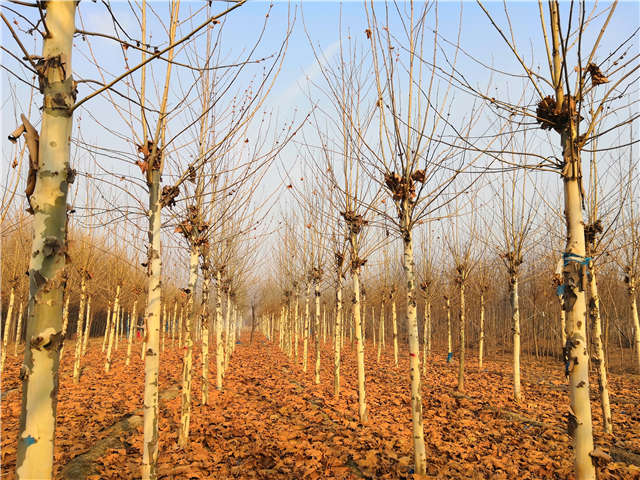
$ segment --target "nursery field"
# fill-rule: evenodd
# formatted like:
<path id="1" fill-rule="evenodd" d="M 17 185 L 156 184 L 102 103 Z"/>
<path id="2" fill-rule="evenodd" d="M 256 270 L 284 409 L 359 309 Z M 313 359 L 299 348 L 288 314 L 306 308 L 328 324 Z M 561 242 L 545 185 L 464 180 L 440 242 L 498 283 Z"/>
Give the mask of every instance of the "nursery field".
<path id="1" fill-rule="evenodd" d="M 523 364 L 523 401 L 516 405 L 511 399 L 510 358 L 486 358 L 482 372 L 473 358 L 469 360 L 465 394 L 456 393 L 456 363 L 446 364 L 446 354 L 432 354 L 423 381 L 423 412 L 427 460 L 427 476 L 413 475 L 410 393 L 407 387 L 408 355 L 401 355 L 398 368 L 394 368 L 392 351 L 384 352 L 378 364 L 374 354 L 366 354 L 369 421 L 365 426 L 358 423 L 356 359 L 349 342 L 345 342 L 342 371 L 343 388 L 339 400 L 333 394 L 332 351 L 329 344 L 322 346 L 321 384 L 315 386 L 312 373 L 303 374 L 300 361 L 292 361 L 263 336 L 257 334 L 250 344 L 248 334 L 242 335 L 230 361 L 222 393 L 211 387 L 208 405 L 202 405 L 200 376 L 194 376 L 190 443 L 184 450 L 177 445 L 180 416 L 180 384 L 182 350 L 175 346 L 161 353 L 158 478 L 193 479 L 203 478 L 316 479 L 432 478 L 437 479 L 574 479 L 569 437 L 566 433 L 567 387 L 560 362 L 546 361 Z M 141 412 L 144 375 L 138 345 L 129 367 L 124 365 L 123 347 L 115 353 L 111 371 L 105 375 L 99 339 L 90 342 L 80 383 L 75 386 L 72 379 L 73 355 L 64 355 L 61 366 L 54 467 L 56 479 L 108 479 L 139 478 L 142 440 Z M 603 435 L 596 394 L 592 393 L 595 441 L 613 459 L 598 462 L 600 479 L 640 479 L 640 466 L 626 463 L 640 460 L 640 377 L 631 374 L 609 375 L 614 435 Z M 19 358 L 9 355 L 2 383 L 2 478 L 15 478 L 16 444 L 20 406 Z M 209 368 L 210 382 L 215 385 L 215 361 Z M 200 366 L 199 348 L 195 348 L 194 366 Z"/>

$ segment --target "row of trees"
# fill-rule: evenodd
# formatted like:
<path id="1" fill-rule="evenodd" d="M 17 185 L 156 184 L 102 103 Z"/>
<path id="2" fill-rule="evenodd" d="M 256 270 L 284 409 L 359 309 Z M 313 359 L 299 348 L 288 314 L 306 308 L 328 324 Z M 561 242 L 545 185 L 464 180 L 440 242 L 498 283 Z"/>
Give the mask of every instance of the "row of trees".
<path id="1" fill-rule="evenodd" d="M 355 341 L 358 376 L 358 411 L 361 422 L 368 422 L 364 352 L 368 337 L 377 338 L 378 353 L 389 338 L 397 361 L 403 338 L 408 342 L 415 473 L 427 472 L 422 411 L 422 369 L 427 367 L 432 337 L 444 336 L 444 315 L 449 361 L 458 342 L 458 390 L 464 390 L 466 345 L 477 340 L 480 365 L 489 341 L 484 330 L 505 331 L 505 298 L 509 296 L 509 326 L 514 364 L 514 400 L 521 400 L 520 363 L 522 332 L 528 332 L 539 349 L 535 317 L 551 322 L 559 309 L 565 369 L 570 385 L 569 430 L 573 439 L 577 479 L 595 478 L 589 387 L 589 337 L 597 370 L 606 431 L 611 431 L 604 346 L 611 340 L 611 323 L 634 347 L 640 367 L 640 328 L 634 294 L 640 272 L 640 240 L 633 141 L 621 140 L 638 123 L 632 100 L 640 58 L 631 51 L 636 32 L 616 43 L 602 41 L 618 6 L 539 4 L 542 62 L 523 55 L 508 10 L 503 19 L 481 2 L 478 7 L 520 70 L 492 66 L 466 43 L 462 19 L 457 30 L 441 24 L 439 3 L 365 3 L 366 28 L 359 38 L 341 31 L 338 53 L 328 58 L 307 34 L 322 75 L 307 86 L 311 109 L 307 122 L 278 120 L 263 108 L 283 64 L 291 32 L 289 21 L 275 50 L 263 54 L 259 46 L 274 30 L 268 25 L 269 9 L 252 47 L 232 60 L 222 32 L 229 14 L 245 4 L 243 0 L 217 9 L 207 4 L 185 15 L 179 0 L 172 0 L 160 14 L 144 2 L 130 9 L 141 34 L 130 35 L 107 8 L 115 33 L 91 32 L 76 26 L 76 3 L 59 1 L 3 7 L 2 19 L 19 54 L 11 54 L 18 67 L 39 81 L 28 85 L 32 101 L 41 93 L 43 106 L 38 133 L 24 113 L 13 134 L 15 179 L 9 175 L 2 205 L 3 232 L 10 232 L 9 222 L 20 176 L 26 177 L 25 199 L 33 232 L 28 269 L 29 286 L 17 478 L 49 478 L 52 474 L 59 358 L 64 341 L 74 274 L 78 301 L 76 358 L 80 358 L 80 326 L 90 325 L 89 298 L 97 298 L 90 281 L 91 254 L 70 259 L 68 190 L 77 177 L 99 184 L 100 207 L 91 204 L 94 189 L 86 190 L 84 218 L 104 217 L 98 223 L 124 225 L 126 234 L 107 230 L 109 249 L 125 237 L 132 239 L 119 257 L 137 260 L 113 265 L 114 277 L 102 285 L 104 321 L 105 370 L 110 369 L 112 344 L 126 331 L 131 339 L 138 300 L 146 328 L 142 354 L 145 360 L 143 478 L 155 478 L 158 449 L 158 383 L 161 342 L 178 284 L 183 286 L 184 356 L 179 444 L 185 446 L 189 437 L 194 342 L 201 341 L 203 380 L 207 378 L 210 335 L 215 337 L 217 388 L 221 388 L 234 342 L 233 314 L 241 303 L 255 307 L 261 286 L 262 329 L 295 358 L 302 338 L 303 371 L 310 371 L 308 352 L 314 350 L 314 381 L 320 383 L 320 334 L 333 335 L 335 395 L 340 395 L 341 344 L 347 335 Z M 288 144 L 298 148 L 301 174 L 288 167 L 283 174 L 284 191 L 295 199 L 284 216 L 270 267 L 279 297 L 258 284 L 258 225 L 271 208 L 274 188 L 262 190 L 269 166 Z M 96 126 L 123 142 L 117 147 L 73 133 L 73 119 L 79 111 Z M 104 66 L 91 41 L 114 41 L 124 67 Z M 73 78 L 74 38 L 98 78 Z M 548 185 L 536 171 L 559 173 L 563 187 L 562 199 L 547 198 Z M 22 32 L 39 36 L 42 56 L 28 52 Z M 98 168 L 71 168 L 71 152 L 94 161 Z M 173 251 L 186 252 L 186 260 L 163 274 L 163 261 L 174 259 Z M 603 156 L 622 173 L 616 178 L 599 174 Z M 144 290 L 126 287 L 139 275 L 137 252 L 145 271 Z M 504 265 L 507 290 L 495 287 L 495 263 Z M 15 293 L 9 293 L 4 342 L 8 341 Z M 99 101 L 114 114 L 106 120 L 87 106 Z M 629 302 L 623 303 L 616 263 L 622 269 Z M 471 336 L 467 330 L 470 304 L 477 305 Z M 607 301 L 601 303 L 597 280 L 610 289 Z M 478 69 L 492 81 L 479 86 L 473 77 Z M 545 272 L 554 271 L 557 299 L 548 293 L 552 279 Z M 6 14 L 30 25 L 15 30 Z M 583 152 L 592 157 L 583 176 Z M 77 92 L 87 86 L 95 88 L 80 99 Z M 306 123 L 302 140 L 290 142 Z M 208 382 L 203 381 L 203 403 L 207 402 Z M 123 311 L 131 311 L 129 322 L 120 318 Z M 493 84 L 505 85 L 494 95 Z M 16 251 L 29 243 L 16 241 Z"/>

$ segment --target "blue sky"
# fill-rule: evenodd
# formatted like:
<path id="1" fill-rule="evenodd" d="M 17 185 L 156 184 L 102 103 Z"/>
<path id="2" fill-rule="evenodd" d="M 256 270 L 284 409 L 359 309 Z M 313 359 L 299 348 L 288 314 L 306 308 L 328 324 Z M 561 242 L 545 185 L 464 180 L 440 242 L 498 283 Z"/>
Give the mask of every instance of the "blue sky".
<path id="1" fill-rule="evenodd" d="M 358 1 L 340 3 L 334 2 L 305 1 L 301 3 L 274 2 L 269 15 L 267 32 L 257 50 L 255 57 L 271 54 L 279 48 L 289 20 L 296 16 L 283 67 L 264 109 L 275 113 L 281 123 L 302 118 L 311 107 L 303 90 L 308 88 L 307 79 L 320 80 L 320 66 L 315 62 L 305 28 L 315 47 L 329 58 L 336 53 L 340 38 L 339 24 L 344 36 L 350 35 L 366 47 L 365 31 L 367 24 L 363 3 Z M 461 44 L 465 50 L 485 63 L 510 72 L 521 73 L 521 69 L 493 27 L 475 2 L 440 2 L 438 6 L 440 34 L 454 41 L 458 33 L 458 22 L 462 8 Z M 105 171 L 105 179 L 112 175 L 139 175 L 139 171 L 132 163 L 135 148 L 130 139 L 130 130 L 105 98 L 96 98 L 87 103 L 74 120 L 76 132 L 81 129 L 85 141 L 128 154 L 98 158 L 98 163 Z M 223 28 L 223 60 L 233 60 L 252 47 L 264 22 L 270 3 L 255 1 L 241 7 L 226 17 Z M 533 55 L 544 71 L 546 62 L 539 38 L 540 26 L 537 3 L 509 1 L 508 7 L 513 28 L 524 57 L 528 59 Z M 14 111 L 18 113 L 27 109 L 28 90 L 3 70 L 0 78 L 2 82 L 2 125 L 5 132 L 13 129 L 16 123 Z M 640 25 L 638 2 L 620 2 L 601 49 L 603 55 Z M 77 22 L 79 29 L 83 20 L 85 30 L 113 33 L 111 18 L 102 4 L 85 1 L 79 4 Z M 91 43 L 100 67 L 106 71 L 107 79 L 125 69 L 121 50 L 111 40 L 92 38 Z M 99 78 L 99 74 L 82 39 L 77 38 L 73 61 L 75 78 Z M 139 36 L 139 27 L 126 2 L 111 2 L 112 9 L 122 27 L 134 38 Z M 298 149 L 291 147 L 281 156 L 279 169 L 266 178 L 265 192 L 272 190 L 279 182 L 279 172 L 293 168 Z M 459 66 L 475 85 L 486 85 L 488 78 L 487 70 L 466 58 L 461 58 Z M 149 30 L 153 32 L 152 44 L 166 45 L 167 35 L 153 13 L 149 12 Z M 192 80 L 192 74 L 176 68 L 172 100 L 176 99 L 181 89 Z M 498 78 L 493 85 L 502 93 L 508 90 L 514 95 L 519 94 L 520 84 Z M 505 25 L 503 2 L 490 2 L 485 5 L 501 24 Z M 95 170 L 85 152 L 77 152 L 74 162 L 79 170 Z M 203 2 L 182 2 L 180 12 L 181 19 L 201 8 Z M 151 2 L 150 6 L 160 18 L 168 18 L 168 2 Z M 2 145 L 4 174 L 13 154 L 12 145 L 5 141 Z M 240 91 L 261 68 L 250 68 L 238 80 L 237 85 Z M 15 73 L 28 79 L 29 75 L 21 72 L 15 61 L 3 53 L 3 63 Z M 2 28 L 2 43 L 14 53 L 18 50 L 7 29 Z M 162 77 L 166 64 L 157 62 L 149 74 Z M 27 48 L 37 53 L 40 47 L 28 36 L 22 35 Z M 139 55 L 128 50 L 130 66 L 139 61 Z M 119 200 L 136 207 L 127 196 L 113 192 Z M 13 105 L 10 84 L 15 86 L 18 105 Z M 214 9 L 219 11 L 227 7 L 225 2 L 214 2 Z M 92 119 L 91 115 L 114 131 L 110 133 Z M 81 83 L 79 99 L 90 91 Z M 174 132 L 181 129 L 180 121 L 169 126 Z M 460 100 L 457 113 L 464 114 L 465 104 Z M 394 22 L 391 29 L 398 32 L 401 24 Z M 16 16 L 3 9 L 10 21 Z M 562 2 L 564 16 L 569 3 Z M 37 117 L 35 108 L 31 117 L 36 124 Z M 375 2 L 376 9 L 382 9 L 382 2 Z M 41 102 L 37 94 L 34 105 L 39 106 Z M 189 31 L 189 25 L 183 25 L 182 32 Z M 135 74 L 132 81 L 139 82 L 139 75 Z M 199 23 L 203 17 L 201 13 L 194 23 Z M 409 3 L 401 3 L 399 8 L 406 8 Z M 110 193 L 110 187 L 104 185 L 103 190 Z M 178 58 L 184 60 L 184 55 L 178 53 Z M 167 173 L 179 173 L 176 169 Z"/>

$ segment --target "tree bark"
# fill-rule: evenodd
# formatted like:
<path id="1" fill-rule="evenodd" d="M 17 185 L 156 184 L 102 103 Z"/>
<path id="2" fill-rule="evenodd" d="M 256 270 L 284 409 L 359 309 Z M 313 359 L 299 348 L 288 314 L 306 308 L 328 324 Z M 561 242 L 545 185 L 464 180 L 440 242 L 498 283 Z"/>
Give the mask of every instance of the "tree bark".
<path id="1" fill-rule="evenodd" d="M 427 359 L 431 352 L 431 312 L 430 293 L 426 291 L 425 295 L 424 316 L 424 321 L 423 336 L 424 340 L 423 351 L 423 374 L 426 375 L 427 371 Z"/>
<path id="2" fill-rule="evenodd" d="M 118 283 L 116 290 L 116 294 L 114 302 L 114 306 L 111 315 L 111 320 L 110 322 L 111 326 L 109 334 L 109 338 L 108 342 L 106 359 L 105 364 L 105 373 L 109 373 L 112 361 L 111 356 L 114 339 L 114 337 L 118 334 L 117 329 L 117 318 L 118 320 L 120 305 L 119 307 L 120 286 Z"/>
<path id="3" fill-rule="evenodd" d="M 179 434 L 178 445 L 183 449 L 188 443 L 189 437 L 191 410 L 191 393 L 193 354 L 193 330 L 196 311 L 194 303 L 195 299 L 196 285 L 198 277 L 199 247 L 193 245 L 191 249 L 190 258 L 190 270 L 188 288 L 187 313 L 185 321 L 185 349 L 183 362 L 182 379 L 181 404 L 181 421 Z"/>
<path id="4" fill-rule="evenodd" d="M 208 377 L 209 369 L 209 297 L 210 283 L 210 277 L 208 269 L 203 267 L 203 277 L 202 300 L 201 311 L 200 315 L 202 327 L 202 352 L 201 356 L 202 376 L 202 405 L 208 405 L 208 401 L 209 381 Z"/>
<path id="5" fill-rule="evenodd" d="M 398 368 L 398 343 L 397 320 L 396 305 L 395 298 L 391 298 L 392 314 L 392 328 L 393 336 L 394 358 L 394 366 Z"/>
<path id="6" fill-rule="evenodd" d="M 314 284 L 315 304 L 315 310 L 314 314 L 315 318 L 315 333 L 314 331 L 315 341 L 316 358 L 315 365 L 315 371 L 314 384 L 320 384 L 320 370 L 321 366 L 320 345 L 320 290 L 319 283 L 320 279 L 316 279 Z"/>
<path id="7" fill-rule="evenodd" d="M 512 274 L 509 279 L 510 300 L 512 312 L 513 353 L 513 390 L 514 400 L 518 402 L 522 401 L 520 371 L 520 341 L 521 339 L 520 324 L 518 286 L 518 278 L 517 274 Z"/>
<path id="8" fill-rule="evenodd" d="M 452 342 L 451 319 L 451 308 L 449 296 L 445 296 L 446 305 L 447 319 L 447 344 L 448 346 L 447 363 L 451 361 L 453 353 L 452 352 Z"/>
<path id="9" fill-rule="evenodd" d="M 629 278 L 628 294 L 630 299 L 632 323 L 634 328 L 635 358 L 635 367 L 637 372 L 640 373 L 640 320 L 639 320 L 637 304 L 635 293 L 635 279 Z"/>
<path id="10" fill-rule="evenodd" d="M 377 361 L 380 361 L 382 349 L 385 344 L 384 333 L 385 313 L 385 305 L 384 300 L 382 300 L 380 312 L 379 325 L 379 337 L 378 342 Z"/>
<path id="11" fill-rule="evenodd" d="M 0 375 L 3 371 L 7 353 L 7 348 L 9 336 L 10 336 L 14 303 L 15 299 L 14 291 L 14 287 L 12 287 L 10 293 L 9 302 L 6 316 L 5 321 L 3 337 L 3 345 L 2 352 L 0 358 Z"/>
<path id="12" fill-rule="evenodd" d="M 23 302 L 20 302 L 17 319 L 16 332 L 14 346 L 14 355 L 17 356 L 18 345 L 21 343 L 22 333 L 21 335 L 22 330 L 22 326 L 23 310 L 24 305 Z M 1 368 L 0 371 L 1 373 Z"/>
<path id="13" fill-rule="evenodd" d="M 465 280 L 461 278 L 459 285 L 460 306 L 459 329 L 459 339 L 460 343 L 459 347 L 460 351 L 459 356 L 458 381 L 457 389 L 460 393 L 464 391 L 464 381 L 465 359 L 465 353 L 466 349 L 465 340 L 465 325 L 466 321 L 465 314 Z"/>
<path id="14" fill-rule="evenodd" d="M 308 348 L 310 316 L 310 304 L 309 306 L 310 298 L 310 285 L 307 283 L 305 298 L 305 309 L 303 331 L 303 372 L 306 373 L 308 365 Z M 297 324 L 297 316 L 294 312 L 294 324 Z"/>
<path id="15" fill-rule="evenodd" d="M 352 317 L 355 328 L 357 364 L 358 384 L 358 395 L 359 417 L 361 424 L 368 423 L 368 412 L 366 400 L 365 375 L 364 356 L 364 345 L 362 337 L 360 317 L 360 281 L 358 268 L 351 272 L 353 284 Z"/>
<path id="16" fill-rule="evenodd" d="M 159 366 L 159 336 L 161 305 L 162 300 L 161 295 L 162 290 L 161 273 L 162 268 L 161 257 L 161 216 L 160 193 L 160 172 L 157 168 L 150 171 L 151 181 L 149 185 L 149 244 L 147 304 L 145 315 L 145 337 L 142 349 L 145 363 L 145 379 L 144 402 L 142 480 L 155 479 L 157 475 L 158 435 L 158 388 Z"/>
<path id="17" fill-rule="evenodd" d="M 91 298 L 89 295 L 87 302 L 86 318 L 85 325 L 85 331 L 83 337 L 82 352 L 82 356 L 85 356 L 87 346 L 91 331 Z"/>
<path id="18" fill-rule="evenodd" d="M 415 474 L 420 475 L 426 475 L 426 452 L 425 448 L 422 409 L 421 378 L 419 353 L 419 336 L 417 316 L 417 309 L 412 236 L 408 223 L 407 211 L 404 207 L 403 218 L 403 242 L 404 246 L 403 265 L 407 289 L 406 297 L 407 319 L 407 328 L 409 335 L 409 360 L 410 366 L 412 422 L 415 463 Z M 394 344 L 396 335 L 394 327 Z"/>
<path id="19" fill-rule="evenodd" d="M 76 339 L 74 363 L 73 377 L 74 383 L 78 384 L 80 372 L 80 362 L 83 339 L 83 327 L 85 318 L 84 313 L 86 293 L 86 286 L 85 273 L 82 271 L 81 286 L 80 304 L 77 317 L 76 328 Z"/>
<path id="20" fill-rule="evenodd" d="M 479 330 L 480 328 L 479 337 L 479 354 L 478 367 L 481 371 L 483 367 L 484 349 L 484 325 L 485 307 L 485 303 L 484 290 L 480 297 L 480 313 Z"/>
<path id="21" fill-rule="evenodd" d="M 222 341 L 222 310 L 221 287 L 221 274 L 220 270 L 216 270 L 216 298 L 215 321 L 216 345 L 216 387 L 218 391 L 221 391 L 223 387 L 223 381 L 224 349 Z"/>
<path id="22" fill-rule="evenodd" d="M 598 373 L 598 382 L 603 420 L 603 428 L 605 433 L 612 434 L 612 423 L 607 374 L 606 363 L 603 346 L 602 337 L 602 327 L 600 307 L 600 302 L 597 285 L 595 265 L 593 261 L 589 261 L 589 294 L 590 298 L 588 311 L 591 324 L 592 338 L 594 349 L 591 359 Z"/>
<path id="23" fill-rule="evenodd" d="M 572 437 L 575 457 L 575 470 L 577 480 L 591 480 L 596 478 L 594 466 L 590 454 L 593 450 L 592 420 L 589 393 L 589 375 L 586 336 L 586 310 L 584 286 L 584 261 L 585 249 L 584 224 L 581 206 L 581 190 L 577 173 L 580 161 L 579 154 L 575 151 L 575 134 L 569 135 L 566 131 L 562 135 L 563 151 L 567 173 L 563 173 L 565 213 L 567 228 L 567 240 L 564 257 L 563 279 L 564 283 L 563 303 L 567 322 L 567 340 L 564 348 L 567 372 L 569 377 L 570 395 L 569 431 Z"/>
<path id="24" fill-rule="evenodd" d="M 47 65 L 41 76 L 44 99 L 38 151 L 35 189 L 29 202 L 34 213 L 32 248 L 29 270 L 30 291 L 24 363 L 21 370 L 22 388 L 22 399 L 17 450 L 16 475 L 18 479 L 47 479 L 52 478 L 58 384 L 59 351 L 62 340 L 61 336 L 65 259 L 67 248 L 67 193 L 73 174 L 69 165 L 70 140 L 72 128 L 72 106 L 76 102 L 71 59 L 75 20 L 76 2 L 52 1 L 46 3 L 46 16 L 44 21 L 48 27 L 48 34 L 43 41 L 43 64 Z"/>
<path id="25" fill-rule="evenodd" d="M 131 314 L 129 321 L 128 343 L 127 350 L 125 366 L 130 364 L 132 342 L 133 344 L 134 331 L 137 326 L 137 301 L 134 301 Z"/>
<path id="26" fill-rule="evenodd" d="M 339 269 L 337 273 L 336 300 L 336 312 L 334 338 L 334 397 L 338 400 L 340 393 L 340 377 L 341 355 L 342 320 L 343 311 L 342 298 L 342 277 Z"/>

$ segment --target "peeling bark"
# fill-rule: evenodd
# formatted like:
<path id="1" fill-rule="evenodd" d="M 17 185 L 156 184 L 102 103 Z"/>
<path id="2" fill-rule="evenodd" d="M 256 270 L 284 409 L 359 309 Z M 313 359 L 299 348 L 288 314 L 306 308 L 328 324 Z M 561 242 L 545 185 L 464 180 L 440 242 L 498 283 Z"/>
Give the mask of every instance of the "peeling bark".
<path id="1" fill-rule="evenodd" d="M 61 336 L 64 280 L 63 276 L 66 260 L 67 203 L 70 142 L 72 126 L 72 107 L 75 101 L 71 62 L 76 2 L 51 1 L 46 4 L 46 22 L 49 34 L 43 40 L 43 67 L 39 78 L 44 96 L 35 187 L 30 199 L 30 205 L 34 215 L 32 251 L 29 269 L 30 290 L 25 351 L 22 372 L 22 400 L 17 451 L 16 474 L 17 479 L 48 479 L 52 477 L 57 402 L 59 355 Z"/>

